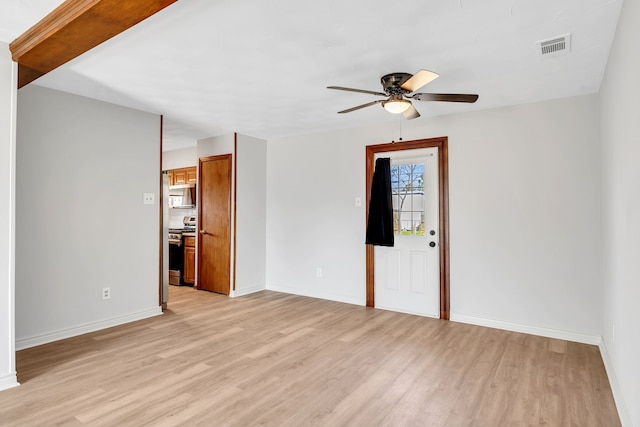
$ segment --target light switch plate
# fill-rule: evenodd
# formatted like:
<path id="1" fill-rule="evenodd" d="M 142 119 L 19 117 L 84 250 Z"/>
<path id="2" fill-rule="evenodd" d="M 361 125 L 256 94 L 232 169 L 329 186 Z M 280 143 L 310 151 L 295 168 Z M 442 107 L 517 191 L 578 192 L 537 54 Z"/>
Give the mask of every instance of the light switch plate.
<path id="1" fill-rule="evenodd" d="M 147 205 L 151 205 L 155 204 L 155 194 L 153 193 L 143 193 L 143 204 Z"/>
<path id="2" fill-rule="evenodd" d="M 362 201 L 360 197 L 356 197 L 355 200 L 355 206 L 357 207 L 361 207 L 362 205 Z"/>

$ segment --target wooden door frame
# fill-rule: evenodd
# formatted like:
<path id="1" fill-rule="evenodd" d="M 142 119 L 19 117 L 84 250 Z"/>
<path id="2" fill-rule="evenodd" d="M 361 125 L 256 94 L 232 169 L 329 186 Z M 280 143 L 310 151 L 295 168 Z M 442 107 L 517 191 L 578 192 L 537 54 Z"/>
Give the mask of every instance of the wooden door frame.
<path id="1" fill-rule="evenodd" d="M 164 311 L 167 307 L 167 304 L 163 302 L 164 282 L 164 271 L 166 265 L 168 269 L 168 259 L 164 260 L 164 241 L 165 237 L 164 222 L 164 186 L 163 179 L 164 181 L 163 164 L 163 125 L 164 127 L 163 119 L 163 115 L 160 115 L 160 130 L 159 134 L 160 150 L 159 162 L 160 166 L 159 195 L 159 268 L 159 305 Z"/>
<path id="2" fill-rule="evenodd" d="M 229 159 L 229 197 L 228 204 L 229 208 L 227 212 L 227 225 L 229 229 L 230 236 L 229 241 L 229 259 L 231 259 L 232 255 L 235 260 L 235 256 L 232 252 L 231 224 L 232 218 L 232 199 L 233 185 L 232 174 L 234 169 L 233 164 L 234 158 L 233 154 L 224 154 L 220 155 L 217 155 L 198 158 L 197 198 L 198 203 L 197 212 L 197 217 L 199 222 L 203 218 L 202 213 L 202 209 L 203 205 L 202 200 L 202 164 L 203 162 Z M 198 223 L 197 238 L 197 258 L 196 280 L 194 284 L 194 289 L 199 289 L 199 283 L 201 276 L 201 266 L 200 259 L 203 255 L 201 251 L 201 242 L 202 236 L 199 231 L 200 227 L 200 223 Z M 231 270 L 232 266 L 229 264 L 229 291 L 227 295 L 231 293 Z"/>
<path id="3" fill-rule="evenodd" d="M 449 200 L 448 177 L 448 137 L 439 137 L 434 138 L 366 146 L 366 221 L 368 221 L 370 192 L 375 162 L 375 154 L 379 153 L 438 147 L 439 181 L 438 185 L 439 191 L 439 239 L 440 261 L 440 319 L 449 320 L 450 310 L 450 276 L 449 253 Z M 374 245 L 366 245 L 366 307 L 375 307 L 374 264 Z"/>

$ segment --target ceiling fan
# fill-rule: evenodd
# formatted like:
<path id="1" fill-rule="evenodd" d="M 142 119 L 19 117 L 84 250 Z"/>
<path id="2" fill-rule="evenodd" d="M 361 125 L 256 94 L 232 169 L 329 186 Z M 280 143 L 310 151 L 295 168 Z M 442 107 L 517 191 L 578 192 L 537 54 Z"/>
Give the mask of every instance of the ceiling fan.
<path id="1" fill-rule="evenodd" d="M 381 78 L 381 82 L 384 92 L 380 92 L 350 88 L 337 86 L 329 86 L 326 88 L 330 89 L 362 93 L 370 94 L 385 97 L 386 99 L 377 100 L 338 112 L 340 114 L 347 113 L 377 104 L 382 104 L 384 109 L 394 114 L 398 114 L 402 113 L 405 118 L 410 119 L 421 117 L 409 99 L 421 101 L 435 101 L 454 102 L 473 103 L 478 99 L 478 95 L 474 94 L 449 94 L 427 93 L 413 93 L 435 79 L 440 76 L 437 73 L 426 70 L 420 70 L 416 74 L 412 75 L 408 73 L 393 73 L 385 75 Z"/>

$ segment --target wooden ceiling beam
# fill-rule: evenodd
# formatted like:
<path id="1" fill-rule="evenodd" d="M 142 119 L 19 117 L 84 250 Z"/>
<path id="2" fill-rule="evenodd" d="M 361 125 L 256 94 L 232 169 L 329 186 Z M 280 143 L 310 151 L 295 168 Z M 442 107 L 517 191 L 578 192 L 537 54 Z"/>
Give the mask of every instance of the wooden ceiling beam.
<path id="1" fill-rule="evenodd" d="M 67 0 L 10 44 L 13 60 L 19 64 L 19 77 L 18 88 L 23 86 L 131 27 L 178 0 Z"/>

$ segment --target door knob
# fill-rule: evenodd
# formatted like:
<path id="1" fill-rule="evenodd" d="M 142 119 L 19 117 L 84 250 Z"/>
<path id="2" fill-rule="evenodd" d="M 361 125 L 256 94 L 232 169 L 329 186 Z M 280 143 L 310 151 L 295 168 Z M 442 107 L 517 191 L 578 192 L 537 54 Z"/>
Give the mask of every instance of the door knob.
<path id="1" fill-rule="evenodd" d="M 436 243 L 433 241 L 429 243 L 429 246 L 433 248 L 434 247 L 436 246 Z"/>
<path id="2" fill-rule="evenodd" d="M 203 235 L 207 234 L 206 230 L 200 230 L 200 232 L 199 233 Z"/>

